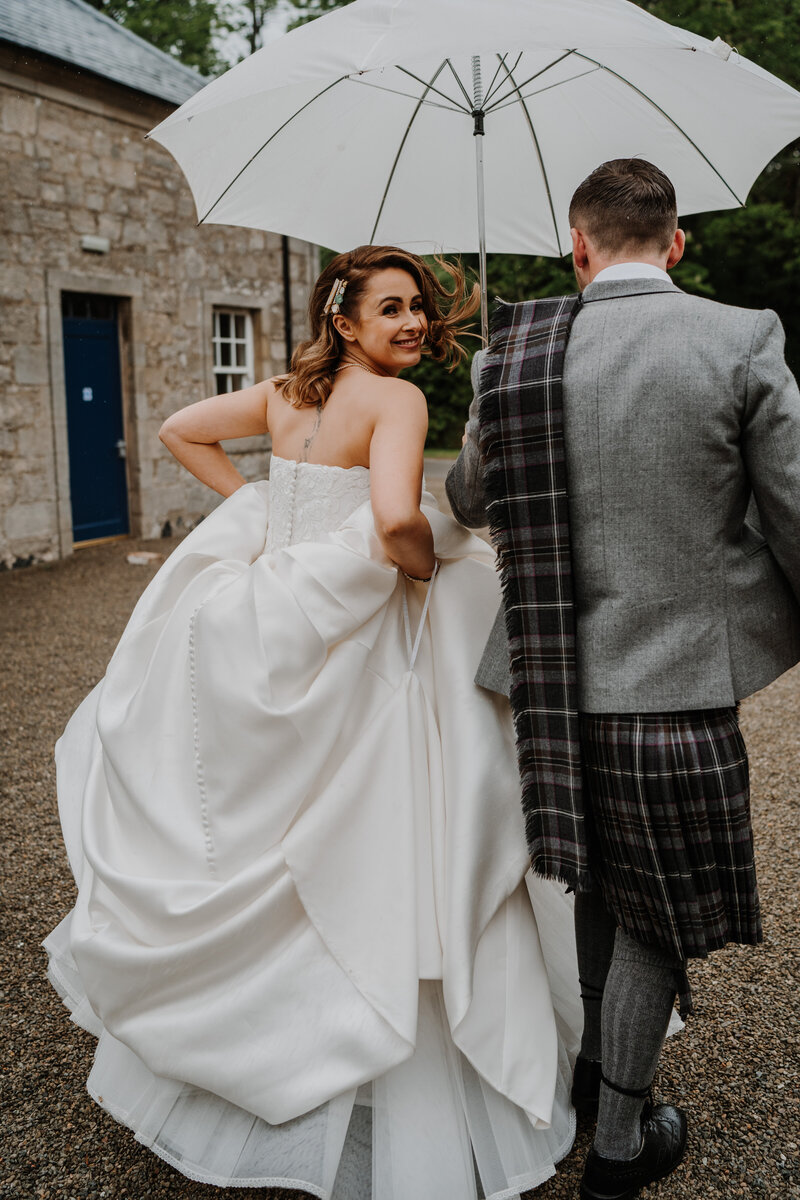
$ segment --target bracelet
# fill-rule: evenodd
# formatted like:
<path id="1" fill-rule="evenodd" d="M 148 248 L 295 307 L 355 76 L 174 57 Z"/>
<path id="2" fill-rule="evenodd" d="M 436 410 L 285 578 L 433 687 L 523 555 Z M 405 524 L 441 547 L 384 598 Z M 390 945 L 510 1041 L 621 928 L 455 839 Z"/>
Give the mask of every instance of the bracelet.
<path id="1" fill-rule="evenodd" d="M 439 567 L 439 563 L 438 559 L 435 559 L 434 569 L 431 575 L 427 577 L 416 577 L 407 573 L 401 569 L 401 572 L 406 579 L 413 582 L 429 582 L 434 578 L 438 571 Z"/>

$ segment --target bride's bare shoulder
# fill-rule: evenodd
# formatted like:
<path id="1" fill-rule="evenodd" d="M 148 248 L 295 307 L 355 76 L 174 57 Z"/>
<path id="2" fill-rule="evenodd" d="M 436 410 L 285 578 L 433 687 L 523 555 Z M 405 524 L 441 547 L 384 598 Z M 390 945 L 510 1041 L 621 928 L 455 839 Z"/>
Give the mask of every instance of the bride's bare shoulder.
<path id="1" fill-rule="evenodd" d="M 271 409 L 274 415 L 286 410 L 290 410 L 293 406 L 285 395 L 282 387 L 285 377 L 275 376 L 265 380 L 260 384 L 265 398 L 268 415 Z"/>
<path id="2" fill-rule="evenodd" d="M 385 434 L 393 443 L 398 438 L 411 437 L 414 442 L 425 436 L 428 426 L 428 411 L 424 393 L 414 384 L 409 381 L 395 378 L 386 378 L 378 381 L 372 395 L 373 441 Z"/>
<path id="3" fill-rule="evenodd" d="M 279 376 L 273 376 L 263 381 L 260 386 L 263 388 L 268 398 L 277 397 L 283 398 L 283 393 L 282 389 L 283 377 Z"/>
<path id="4" fill-rule="evenodd" d="M 380 409 L 384 409 L 388 406 L 394 407 L 399 403 L 415 408 L 426 408 L 426 401 L 424 393 L 413 383 L 407 380 L 395 377 L 382 377 L 375 380 L 370 391 L 376 405 Z"/>

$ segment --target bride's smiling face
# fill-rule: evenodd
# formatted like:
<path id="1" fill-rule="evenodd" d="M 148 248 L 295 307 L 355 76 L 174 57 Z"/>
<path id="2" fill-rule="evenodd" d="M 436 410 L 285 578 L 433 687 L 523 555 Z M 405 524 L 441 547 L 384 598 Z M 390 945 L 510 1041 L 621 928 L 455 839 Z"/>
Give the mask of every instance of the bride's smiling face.
<path id="1" fill-rule="evenodd" d="M 428 324 L 418 286 L 412 275 L 400 268 L 387 268 L 374 272 L 368 279 L 360 301 L 357 320 L 349 319 L 342 314 L 333 319 L 345 343 L 345 347 L 380 373 L 395 376 L 401 371 L 419 362 L 424 335 Z"/>

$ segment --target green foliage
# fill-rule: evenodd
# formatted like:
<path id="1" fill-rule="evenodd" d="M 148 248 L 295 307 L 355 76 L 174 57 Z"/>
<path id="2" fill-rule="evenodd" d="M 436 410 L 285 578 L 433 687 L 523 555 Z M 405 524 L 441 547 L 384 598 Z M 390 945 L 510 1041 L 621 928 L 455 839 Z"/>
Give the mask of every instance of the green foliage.
<path id="1" fill-rule="evenodd" d="M 291 0 L 297 15 L 289 26 L 290 30 L 346 5 L 352 2 L 352 0 Z"/>
<path id="2" fill-rule="evenodd" d="M 204 75 L 213 75 L 225 69 L 227 65 L 219 56 L 214 45 L 216 35 L 230 29 L 227 5 L 213 0 L 87 0 L 96 8 L 148 42 Z"/>
<path id="3" fill-rule="evenodd" d="M 277 6 L 277 0 L 238 0 L 234 3 L 228 0 L 226 26 L 230 30 L 238 33 L 247 41 L 249 48 L 249 53 L 254 53 L 261 45 L 261 32 L 269 13 Z"/>

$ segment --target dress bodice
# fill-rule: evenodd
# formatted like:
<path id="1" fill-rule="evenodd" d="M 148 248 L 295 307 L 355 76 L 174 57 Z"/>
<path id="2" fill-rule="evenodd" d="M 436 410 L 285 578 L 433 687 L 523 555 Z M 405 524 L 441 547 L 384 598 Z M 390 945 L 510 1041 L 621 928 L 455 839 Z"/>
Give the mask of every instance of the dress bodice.
<path id="1" fill-rule="evenodd" d="M 272 454 L 270 471 L 270 518 L 266 546 L 269 552 L 301 542 L 314 540 L 321 534 L 334 531 L 364 502 L 369 499 L 370 489 L 369 469 L 359 466 L 345 468 L 285 459 Z"/>

